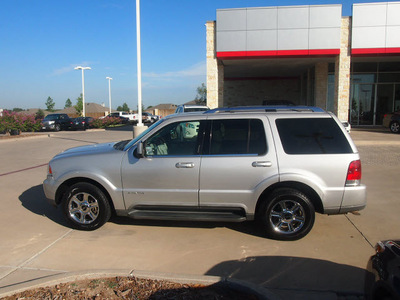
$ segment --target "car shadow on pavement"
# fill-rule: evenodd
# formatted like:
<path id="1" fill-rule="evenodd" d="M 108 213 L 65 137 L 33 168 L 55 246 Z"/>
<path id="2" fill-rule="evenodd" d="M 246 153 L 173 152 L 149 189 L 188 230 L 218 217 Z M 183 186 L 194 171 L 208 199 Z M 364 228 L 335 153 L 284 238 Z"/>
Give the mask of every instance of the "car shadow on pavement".
<path id="1" fill-rule="evenodd" d="M 116 224 L 121 225 L 149 226 L 157 227 L 196 228 L 221 228 L 223 227 L 246 234 L 265 238 L 265 235 L 259 227 L 256 222 L 249 221 L 237 223 L 225 222 L 215 222 L 209 221 L 205 222 L 201 221 L 181 221 L 159 220 L 140 220 L 134 219 L 127 217 L 123 217 L 113 216 L 110 221 Z"/>
<path id="2" fill-rule="evenodd" d="M 23 207 L 36 214 L 40 215 L 45 216 L 54 222 L 66 227 L 69 227 L 61 212 L 58 208 L 54 207 L 47 202 L 45 195 L 43 191 L 43 185 L 41 184 L 36 186 L 32 187 L 25 191 L 19 196 L 19 200 L 20 200 Z"/>
<path id="3" fill-rule="evenodd" d="M 257 256 L 255 257 L 249 257 L 239 260 L 226 261 L 216 265 L 206 272 L 205 275 L 218 276 L 226 278 L 232 278 L 252 283 L 267 289 L 280 291 L 295 292 L 335 292 L 341 296 L 361 296 L 368 293 L 368 289 L 374 281 L 373 274 L 364 269 L 356 267 L 332 262 L 324 260 L 298 257 L 280 256 Z"/>

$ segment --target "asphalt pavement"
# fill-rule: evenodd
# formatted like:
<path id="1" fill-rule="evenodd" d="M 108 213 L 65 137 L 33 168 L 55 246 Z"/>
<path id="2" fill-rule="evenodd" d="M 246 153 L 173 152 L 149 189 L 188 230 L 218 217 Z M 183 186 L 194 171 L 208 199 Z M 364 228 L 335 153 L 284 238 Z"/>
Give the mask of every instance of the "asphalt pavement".
<path id="1" fill-rule="evenodd" d="M 88 274 L 137 274 L 148 277 L 188 281 L 227 278 L 244 282 L 265 289 L 283 299 L 362 299 L 368 259 L 374 252 L 373 246 L 380 240 L 400 238 L 400 230 L 398 213 L 400 209 L 398 175 L 400 160 L 400 135 L 391 134 L 386 130 L 370 128 L 366 129 L 353 129 L 351 134 L 359 150 L 362 160 L 363 176 L 362 181 L 367 185 L 368 201 L 366 209 L 354 214 L 329 216 L 317 214 L 313 230 L 303 239 L 293 242 L 274 241 L 263 237 L 253 222 L 247 222 L 238 224 L 159 221 L 137 221 L 125 218 L 115 218 L 96 231 L 84 232 L 69 228 L 60 211 L 47 203 L 42 188 L 42 182 L 46 176 L 47 163 L 57 153 L 68 148 L 89 144 L 130 139 L 133 131 L 127 130 L 44 133 L 36 134 L 29 137 L 0 139 L 0 184 L 2 208 L 0 212 L 0 297 L 8 293 L 34 285 L 74 278 Z"/>

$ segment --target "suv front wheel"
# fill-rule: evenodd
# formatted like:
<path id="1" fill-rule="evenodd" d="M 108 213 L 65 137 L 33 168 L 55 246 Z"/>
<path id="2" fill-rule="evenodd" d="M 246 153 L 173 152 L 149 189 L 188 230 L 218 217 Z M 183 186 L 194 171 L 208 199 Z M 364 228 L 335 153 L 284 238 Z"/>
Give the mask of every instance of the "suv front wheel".
<path id="1" fill-rule="evenodd" d="M 77 183 L 70 187 L 68 191 L 65 193 L 63 201 L 63 208 L 64 214 L 68 222 L 75 228 L 81 230 L 93 230 L 99 228 L 109 220 L 111 216 L 111 209 L 107 198 L 103 192 L 97 187 L 89 183 Z"/>
<path id="2" fill-rule="evenodd" d="M 285 240 L 289 241 L 293 240 L 297 240 L 307 235 L 313 226 L 315 218 L 315 213 L 314 206 L 306 195 L 296 189 L 288 188 L 281 188 L 272 192 L 261 205 L 259 213 L 260 219 L 268 237 L 279 240 Z"/>

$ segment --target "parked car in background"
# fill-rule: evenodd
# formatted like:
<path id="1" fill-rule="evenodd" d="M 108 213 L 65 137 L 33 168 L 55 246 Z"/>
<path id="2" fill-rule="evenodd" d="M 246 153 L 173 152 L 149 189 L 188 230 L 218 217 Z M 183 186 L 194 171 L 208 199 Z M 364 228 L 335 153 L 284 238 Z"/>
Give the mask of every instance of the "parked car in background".
<path id="1" fill-rule="evenodd" d="M 200 112 L 209 110 L 209 107 L 202 105 L 180 105 L 176 108 L 175 113 L 197 112 Z"/>
<path id="2" fill-rule="evenodd" d="M 368 271 L 372 272 L 375 276 L 375 282 L 371 285 L 367 286 L 367 289 L 372 289 L 367 292 L 372 300 L 379 300 L 384 299 L 391 300 L 400 299 L 400 240 L 389 240 L 387 241 L 379 241 L 375 247 L 376 254 L 372 256 L 368 265 Z"/>
<path id="3" fill-rule="evenodd" d="M 342 124 L 346 130 L 346 131 L 350 133 L 351 131 L 351 124 L 347 121 L 341 121 Z"/>
<path id="4" fill-rule="evenodd" d="M 389 128 L 392 133 L 400 133 L 400 111 L 396 111 L 398 112 L 389 113 L 384 115 L 383 122 L 383 126 Z"/>
<path id="5" fill-rule="evenodd" d="M 259 107 L 220 108 L 199 113 L 175 114 L 163 118 L 134 139 L 113 143 L 107 143 L 68 149 L 55 156 L 49 163 L 47 178 L 43 184 L 45 194 L 51 204 L 61 206 L 64 214 L 71 226 L 83 230 L 93 230 L 102 226 L 113 214 L 139 219 L 152 219 L 241 222 L 248 220 L 257 220 L 262 231 L 268 237 L 281 240 L 296 240 L 306 236 L 313 226 L 316 212 L 333 215 L 362 210 L 366 204 L 366 186 L 361 184 L 361 163 L 359 153 L 349 134 L 345 131 L 335 115 L 315 107 L 278 107 L 272 110 Z"/>
<path id="6" fill-rule="evenodd" d="M 119 112 L 113 112 L 107 115 L 108 116 L 99 117 L 102 119 L 108 117 L 113 117 L 118 118 L 122 117 L 128 119 L 128 123 L 129 122 L 134 124 L 138 122 L 138 114 L 126 112 L 117 111 Z M 124 122 L 125 124 L 125 119 Z M 122 118 L 121 120 L 123 120 Z"/>
<path id="7" fill-rule="evenodd" d="M 146 112 L 142 112 L 142 122 L 147 123 L 154 123 L 160 119 L 160 116 L 151 114 L 152 113 Z"/>
<path id="8" fill-rule="evenodd" d="M 72 123 L 71 128 L 73 130 L 85 130 L 89 128 L 90 126 L 90 122 L 94 120 L 93 119 L 92 117 L 79 117 L 72 119 Z"/>
<path id="9" fill-rule="evenodd" d="M 41 125 L 41 129 L 44 130 L 52 130 L 56 131 L 65 130 L 71 129 L 72 125 L 72 121 L 67 114 L 60 114 L 54 113 L 56 114 L 50 114 L 48 115 L 42 120 Z"/>

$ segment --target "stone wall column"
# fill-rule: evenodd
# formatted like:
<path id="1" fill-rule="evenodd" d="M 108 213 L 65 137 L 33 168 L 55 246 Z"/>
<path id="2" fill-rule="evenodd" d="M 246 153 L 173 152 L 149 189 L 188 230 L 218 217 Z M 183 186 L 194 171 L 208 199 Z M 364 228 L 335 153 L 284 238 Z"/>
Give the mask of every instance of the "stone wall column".
<path id="1" fill-rule="evenodd" d="M 351 17 L 343 17 L 341 25 L 341 44 L 340 55 L 336 57 L 335 64 L 335 81 L 334 112 L 340 120 L 347 121 L 349 112 L 350 90 L 350 78 L 351 56 Z"/>
<path id="2" fill-rule="evenodd" d="M 328 63 L 326 62 L 320 62 L 315 65 L 315 106 L 325 109 L 326 109 L 328 81 Z"/>
<path id="3" fill-rule="evenodd" d="M 224 66 L 217 60 L 216 55 L 216 21 L 208 21 L 206 24 L 206 46 L 207 68 L 207 106 L 211 108 L 216 108 L 224 106 L 223 100 L 224 92 Z"/>

